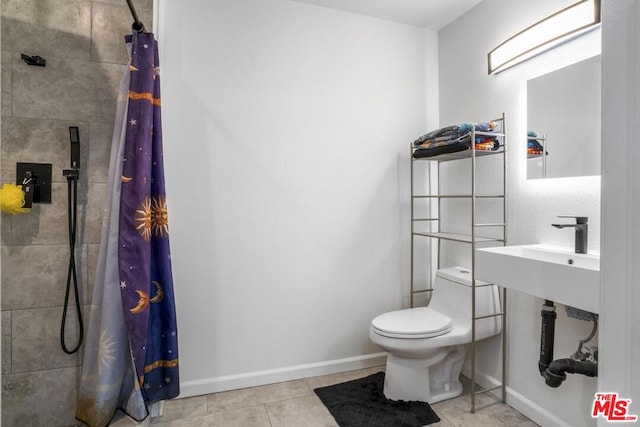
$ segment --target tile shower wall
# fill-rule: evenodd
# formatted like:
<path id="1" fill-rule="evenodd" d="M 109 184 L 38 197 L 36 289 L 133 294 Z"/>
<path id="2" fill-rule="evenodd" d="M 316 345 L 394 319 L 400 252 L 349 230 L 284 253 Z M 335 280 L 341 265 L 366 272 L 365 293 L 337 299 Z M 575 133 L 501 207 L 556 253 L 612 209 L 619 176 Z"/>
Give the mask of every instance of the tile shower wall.
<path id="1" fill-rule="evenodd" d="M 79 424 L 74 418 L 77 388 L 82 360 L 81 355 L 66 355 L 60 347 L 59 337 L 68 261 L 67 230 L 67 186 L 61 170 L 69 165 L 69 126 L 79 126 L 82 144 L 81 173 L 79 187 L 77 264 L 84 312 L 88 312 L 100 235 L 117 90 L 128 57 L 122 37 L 130 31 L 131 17 L 124 0 L 2 0 L 1 44 L 1 80 L 2 86 L 0 183 L 15 182 L 16 162 L 53 163 L 52 205 L 36 205 L 30 214 L 15 216 L 2 214 L 1 231 L 2 413 L 2 425 L 62 426 Z M 135 0 L 136 10 L 149 29 L 152 19 L 152 0 Z M 27 66 L 20 58 L 21 53 L 43 56 L 47 61 L 46 68 Z M 67 346 L 73 346 L 77 337 L 74 309 L 70 308 L 67 323 L 68 331 Z"/>

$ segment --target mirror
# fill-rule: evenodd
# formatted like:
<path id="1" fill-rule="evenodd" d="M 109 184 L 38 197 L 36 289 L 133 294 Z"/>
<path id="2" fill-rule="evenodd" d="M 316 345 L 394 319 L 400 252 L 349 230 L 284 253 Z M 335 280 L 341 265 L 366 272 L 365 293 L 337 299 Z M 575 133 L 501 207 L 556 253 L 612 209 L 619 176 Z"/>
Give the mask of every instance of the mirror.
<path id="1" fill-rule="evenodd" d="M 599 55 L 527 81 L 527 179 L 600 175 L 601 101 L 601 61 Z"/>

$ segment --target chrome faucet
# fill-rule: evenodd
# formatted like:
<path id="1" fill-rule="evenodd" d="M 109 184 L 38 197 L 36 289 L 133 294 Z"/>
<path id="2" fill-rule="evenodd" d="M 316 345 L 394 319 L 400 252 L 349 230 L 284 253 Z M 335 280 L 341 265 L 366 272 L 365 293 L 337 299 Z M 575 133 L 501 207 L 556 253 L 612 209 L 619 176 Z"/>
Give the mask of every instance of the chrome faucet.
<path id="1" fill-rule="evenodd" d="M 551 225 L 557 228 L 575 228 L 575 253 L 587 253 L 588 249 L 588 217 L 572 216 L 557 216 L 560 218 L 576 218 L 576 224 L 553 224 Z"/>

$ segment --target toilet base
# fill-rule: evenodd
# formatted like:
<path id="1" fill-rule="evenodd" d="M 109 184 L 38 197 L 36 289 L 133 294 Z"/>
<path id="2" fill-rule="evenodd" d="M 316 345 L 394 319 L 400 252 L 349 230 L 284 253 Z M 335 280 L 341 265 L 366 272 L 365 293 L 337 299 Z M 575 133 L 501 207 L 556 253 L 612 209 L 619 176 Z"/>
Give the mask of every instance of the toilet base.
<path id="1" fill-rule="evenodd" d="M 459 377 L 466 354 L 466 346 L 457 346 L 435 349 L 434 353 L 425 358 L 415 359 L 398 357 L 388 353 L 384 387 L 384 396 L 391 400 L 420 401 L 432 404 L 444 400 L 456 397 L 462 394 L 463 389 Z"/>

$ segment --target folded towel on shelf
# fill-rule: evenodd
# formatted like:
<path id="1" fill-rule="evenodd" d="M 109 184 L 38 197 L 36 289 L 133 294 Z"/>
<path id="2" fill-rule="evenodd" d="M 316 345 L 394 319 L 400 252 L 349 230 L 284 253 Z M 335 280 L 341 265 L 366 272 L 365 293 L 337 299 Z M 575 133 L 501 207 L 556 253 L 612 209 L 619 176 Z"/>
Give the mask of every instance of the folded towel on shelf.
<path id="1" fill-rule="evenodd" d="M 431 143 L 440 142 L 455 139 L 462 135 L 464 132 L 460 131 L 460 125 L 453 125 L 434 130 L 421 136 L 414 141 L 414 146 L 417 147 L 426 143 L 428 144 Z"/>
<path id="2" fill-rule="evenodd" d="M 415 147 L 424 146 L 423 148 L 428 148 L 430 144 L 437 144 L 444 145 L 448 142 L 453 143 L 459 142 L 466 134 L 470 133 L 472 129 L 483 132 L 490 132 L 495 130 L 496 123 L 492 121 L 493 122 L 469 123 L 464 123 L 457 125 L 452 125 L 437 129 L 421 136 L 413 142 Z"/>
<path id="3" fill-rule="evenodd" d="M 499 141 L 495 138 L 484 136 L 476 137 L 475 145 L 475 149 L 481 151 L 495 151 L 499 149 L 500 145 Z"/>
<path id="4" fill-rule="evenodd" d="M 479 132 L 494 132 L 496 127 L 496 122 L 482 122 L 480 123 L 464 123 L 457 125 L 447 126 L 430 132 L 416 139 L 413 144 L 416 149 L 413 154 L 413 158 L 421 158 L 467 150 L 471 148 L 471 134 L 472 130 Z M 500 143 L 498 138 L 490 135 L 476 135 L 474 143 L 475 150 L 484 151 L 494 151 L 500 149 Z"/>
<path id="5" fill-rule="evenodd" d="M 496 122 L 490 121 L 492 122 L 470 123 L 464 123 L 460 125 L 461 130 L 466 131 L 464 132 L 471 131 L 472 127 L 477 131 L 487 132 L 494 131 L 496 126 Z"/>
<path id="6" fill-rule="evenodd" d="M 528 131 L 527 136 L 527 154 L 531 156 L 542 155 L 544 151 L 542 144 L 538 140 L 538 134 L 534 131 Z M 546 154 L 548 155 L 548 151 Z"/>

